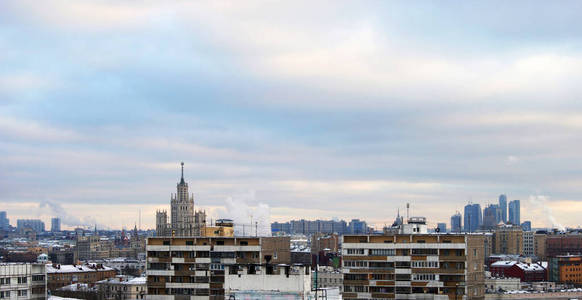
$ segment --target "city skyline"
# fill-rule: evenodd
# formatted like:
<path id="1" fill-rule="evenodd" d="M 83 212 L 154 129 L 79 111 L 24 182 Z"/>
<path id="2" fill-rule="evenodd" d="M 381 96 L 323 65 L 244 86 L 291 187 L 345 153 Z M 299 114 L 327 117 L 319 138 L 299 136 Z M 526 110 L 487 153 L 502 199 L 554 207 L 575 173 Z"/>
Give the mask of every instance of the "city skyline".
<path id="1" fill-rule="evenodd" d="M 48 225 L 51 217 L 60 217 L 62 229 L 82 225 L 132 229 L 141 214 L 142 228 L 154 228 L 156 210 L 165 208 L 182 160 L 190 166 L 186 174 L 197 206 L 207 210 L 209 218 L 223 217 L 237 210 L 268 210 L 272 221 L 286 221 L 300 216 L 307 219 L 363 219 L 376 226 L 393 221 L 397 209 L 412 203 L 412 215 L 427 216 L 429 224 L 448 223 L 453 212 L 462 211 L 466 203 L 497 204 L 499 194 L 507 194 L 507 202 L 520 198 L 521 220 L 531 220 L 533 228 L 558 225 L 578 227 L 577 214 L 582 211 L 582 181 L 579 132 L 582 125 L 581 87 L 576 81 L 582 74 L 582 22 L 577 13 L 582 7 L 579 1 L 550 6 L 540 1 L 480 4 L 449 2 L 437 3 L 361 3 L 347 2 L 232 3 L 134 2 L 0 1 L 0 189 L 0 202 L 14 226 L 17 219 L 41 219 Z"/>

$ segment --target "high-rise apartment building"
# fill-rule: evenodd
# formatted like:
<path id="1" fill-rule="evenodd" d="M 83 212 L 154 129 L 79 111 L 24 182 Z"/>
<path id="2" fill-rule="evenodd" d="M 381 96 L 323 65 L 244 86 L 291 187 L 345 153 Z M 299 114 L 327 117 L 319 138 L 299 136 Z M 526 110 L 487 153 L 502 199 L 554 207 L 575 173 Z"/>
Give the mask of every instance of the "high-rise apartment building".
<path id="1" fill-rule="evenodd" d="M 0 230 L 8 231 L 7 230 L 9 229 L 9 218 L 8 220 L 6 211 L 0 211 Z"/>
<path id="2" fill-rule="evenodd" d="M 37 233 L 41 233 L 44 232 L 45 228 L 45 224 L 41 220 L 35 219 L 18 219 L 17 222 L 17 228 L 18 232 L 23 233 L 26 229 L 30 229 Z"/>
<path id="3" fill-rule="evenodd" d="M 311 289 L 311 274 L 309 266 L 291 265 L 290 246 L 290 237 L 156 237 L 147 239 L 147 299 L 240 299 L 246 299 L 245 295 L 252 292 L 255 296 L 251 299 L 266 298 L 270 295 L 261 296 L 261 292 L 276 291 L 280 293 L 287 293 L 299 299 L 306 299 Z"/>
<path id="4" fill-rule="evenodd" d="M 47 299 L 47 280 L 45 264 L 17 263 L 0 263 L 0 299 L 16 299 L 20 300 L 31 299 Z"/>
<path id="5" fill-rule="evenodd" d="M 182 169 L 180 182 L 177 185 L 177 193 L 171 196 L 170 222 L 168 223 L 167 211 L 156 211 L 156 236 L 200 236 L 202 229 L 206 224 L 206 215 L 205 211 L 195 211 L 194 206 L 194 197 L 189 192 L 188 183 L 185 182 L 184 177 L 184 164 L 182 161 L 181 165 Z"/>
<path id="6" fill-rule="evenodd" d="M 484 236 L 476 234 L 439 234 L 411 233 L 405 234 L 401 231 L 397 234 L 373 235 L 344 235 L 342 244 L 343 258 L 343 299 L 443 299 L 484 299 Z"/>
<path id="7" fill-rule="evenodd" d="M 502 220 L 505 223 L 507 223 L 507 197 L 505 194 L 501 194 L 499 197 L 499 206 L 501 210 Z"/>
<path id="8" fill-rule="evenodd" d="M 474 232 L 478 230 L 482 224 L 482 213 L 481 208 L 479 204 L 466 204 L 464 211 L 464 228 L 465 232 Z"/>
<path id="9" fill-rule="evenodd" d="M 60 232 L 61 230 L 61 222 L 60 218 L 52 218 L 51 221 L 51 232 Z"/>
<path id="10" fill-rule="evenodd" d="M 509 203 L 509 218 L 508 222 L 515 225 L 521 225 L 520 220 L 520 200 L 514 200 L 510 202 Z"/>
<path id="11" fill-rule="evenodd" d="M 452 216 L 451 217 L 451 232 L 456 233 L 458 233 L 462 231 L 462 217 L 460 213 L 458 212 L 456 212 L 456 214 Z"/>
<path id="12" fill-rule="evenodd" d="M 337 220 L 306 220 L 302 219 L 300 220 L 293 220 L 283 223 L 277 222 L 271 223 L 271 229 L 273 233 L 302 234 L 309 235 L 317 233 L 326 233 L 330 234 L 335 233 L 340 234 L 351 233 L 353 230 L 358 231 L 367 232 L 367 227 L 366 222 L 355 219 L 350 222 L 349 225 L 343 220 L 335 221 Z"/>

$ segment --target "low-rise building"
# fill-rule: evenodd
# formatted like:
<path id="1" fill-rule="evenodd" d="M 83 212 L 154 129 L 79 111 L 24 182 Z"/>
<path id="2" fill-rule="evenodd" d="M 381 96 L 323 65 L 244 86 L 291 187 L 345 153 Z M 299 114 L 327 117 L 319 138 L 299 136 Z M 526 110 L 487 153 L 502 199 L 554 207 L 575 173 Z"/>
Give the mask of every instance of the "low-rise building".
<path id="1" fill-rule="evenodd" d="M 582 255 L 562 255 L 560 256 L 550 257 L 548 269 L 549 269 L 549 280 L 555 282 L 563 283 L 582 284 Z"/>
<path id="2" fill-rule="evenodd" d="M 103 264 L 101 265 L 115 269 L 119 274 L 124 275 L 130 275 L 136 277 L 140 276 L 141 274 L 145 273 L 145 259 L 141 260 L 124 257 L 118 257 L 120 258 L 107 259 L 93 263 Z"/>
<path id="3" fill-rule="evenodd" d="M 216 221 L 214 226 L 204 226 L 201 231 L 201 235 L 205 237 L 234 237 L 234 225 L 233 220 L 229 219 L 220 219 Z"/>
<path id="4" fill-rule="evenodd" d="M 521 280 L 518 278 L 507 277 L 503 278 L 497 277 L 485 277 L 485 287 L 487 293 L 495 293 L 503 291 L 512 291 L 521 289 Z"/>
<path id="5" fill-rule="evenodd" d="M 343 287 L 343 273 L 339 270 L 334 269 L 333 267 L 329 267 L 325 266 L 325 267 L 318 266 L 318 272 L 312 271 L 312 285 L 314 289 L 316 288 L 318 289 L 337 288 L 341 291 Z"/>
<path id="6" fill-rule="evenodd" d="M 269 293 L 276 293 L 280 295 L 285 295 L 285 299 L 307 299 L 311 289 L 311 276 L 309 267 L 300 265 L 289 265 L 249 266 L 225 265 L 224 286 L 224 299 L 238 299 L 250 292 Z"/>
<path id="7" fill-rule="evenodd" d="M 541 265 L 537 263 L 530 263 L 514 261 L 498 261 L 490 265 L 490 271 L 492 276 L 497 277 L 508 277 L 519 278 L 523 282 L 532 282 L 547 281 L 547 270 Z"/>
<path id="8" fill-rule="evenodd" d="M 78 283 L 85 283 L 93 286 L 98 281 L 115 276 L 116 272 L 114 269 L 98 264 L 66 265 L 52 264 L 47 264 L 46 269 L 48 281 L 47 286 L 49 291 L 53 291 L 61 287 Z"/>
<path id="9" fill-rule="evenodd" d="M 46 299 L 47 295 L 47 284 L 46 269 L 44 264 L 26 263 L 2 263 L 0 266 L 0 299 Z"/>
<path id="10" fill-rule="evenodd" d="M 101 299 L 113 300 L 122 299 L 144 299 L 147 291 L 147 282 L 146 277 L 140 277 L 130 278 L 126 276 L 117 276 L 115 277 L 106 279 L 96 282 L 97 292 L 102 298 Z"/>

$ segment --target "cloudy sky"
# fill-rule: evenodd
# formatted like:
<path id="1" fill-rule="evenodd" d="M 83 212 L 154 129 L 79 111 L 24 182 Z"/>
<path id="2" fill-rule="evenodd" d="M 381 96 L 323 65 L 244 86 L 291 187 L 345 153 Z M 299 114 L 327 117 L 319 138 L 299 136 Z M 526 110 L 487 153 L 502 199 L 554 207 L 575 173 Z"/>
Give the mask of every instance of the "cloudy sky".
<path id="1" fill-rule="evenodd" d="M 582 2 L 512 1 L 462 2 L 314 1 L 206 1 L 14 1 L 0 1 L 0 209 L 7 210 L 13 224 L 17 218 L 48 218 L 58 213 L 69 226 L 93 223 L 112 228 L 133 227 L 141 210 L 143 228 L 154 227 L 154 210 L 169 207 L 169 198 L 179 179 L 179 161 L 186 162 L 185 174 L 199 207 L 206 209 L 214 218 L 232 214 L 232 207 L 269 207 L 272 220 L 331 218 L 360 218 L 378 226 L 392 222 L 397 209 L 411 202 L 413 214 L 427 216 L 431 224 L 445 221 L 468 202 L 494 203 L 501 192 L 522 201 L 522 220 L 532 219 L 534 226 L 551 226 L 550 212 L 562 225 L 577 226 L 582 208 L 582 100 Z"/>

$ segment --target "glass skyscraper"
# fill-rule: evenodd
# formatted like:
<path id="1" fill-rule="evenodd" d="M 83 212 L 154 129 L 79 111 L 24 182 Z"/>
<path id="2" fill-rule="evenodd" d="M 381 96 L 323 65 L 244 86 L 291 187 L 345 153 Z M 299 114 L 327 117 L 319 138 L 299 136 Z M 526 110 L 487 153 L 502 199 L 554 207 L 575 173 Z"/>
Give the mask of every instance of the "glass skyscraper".
<path id="1" fill-rule="evenodd" d="M 474 232 L 479 229 L 482 224 L 482 212 L 481 208 L 479 204 L 467 204 L 464 209 L 464 228 L 465 232 Z"/>
<path id="2" fill-rule="evenodd" d="M 461 232 L 462 230 L 462 217 L 460 213 L 458 211 L 455 215 L 451 216 L 451 232 Z"/>
<path id="3" fill-rule="evenodd" d="M 502 217 L 502 221 L 505 223 L 507 223 L 507 197 L 505 194 L 501 194 L 499 197 L 499 206 L 501 210 Z"/>
<path id="4" fill-rule="evenodd" d="M 520 220 L 520 200 L 514 200 L 510 202 L 509 203 L 509 223 L 517 225 L 521 225 Z"/>

